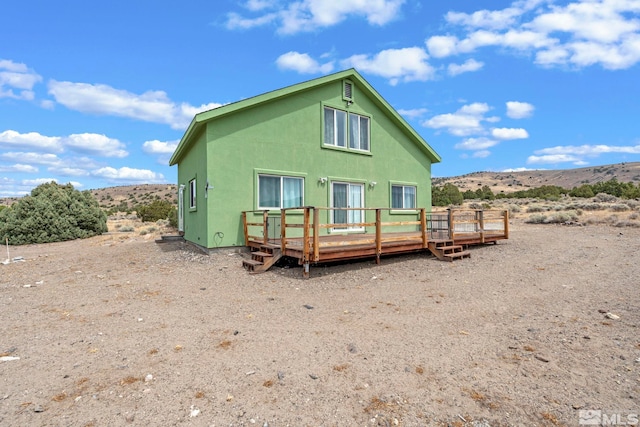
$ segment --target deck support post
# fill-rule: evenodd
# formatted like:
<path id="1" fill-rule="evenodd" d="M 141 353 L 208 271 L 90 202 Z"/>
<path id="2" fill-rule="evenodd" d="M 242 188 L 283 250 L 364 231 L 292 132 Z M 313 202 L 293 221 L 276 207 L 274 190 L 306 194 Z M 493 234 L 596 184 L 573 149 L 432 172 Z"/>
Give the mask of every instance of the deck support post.
<path id="1" fill-rule="evenodd" d="M 247 248 L 249 245 L 248 229 L 247 222 L 247 212 L 245 211 L 242 212 L 243 228 L 245 245 Z"/>
<path id="2" fill-rule="evenodd" d="M 313 260 L 317 262 L 319 259 L 319 209 L 313 207 Z"/>
<path id="3" fill-rule="evenodd" d="M 281 242 L 281 250 L 282 254 L 284 254 L 286 249 L 286 211 L 285 209 L 281 209 L 281 234 L 280 238 Z"/>
<path id="4" fill-rule="evenodd" d="M 426 213 L 426 209 L 421 207 L 420 212 L 420 226 L 421 230 L 422 246 L 424 250 L 428 247 L 427 230 Z"/>
<path id="5" fill-rule="evenodd" d="M 454 219 L 453 210 L 450 208 L 447 209 L 448 213 L 448 237 L 450 240 L 454 240 Z"/>
<path id="6" fill-rule="evenodd" d="M 503 214 L 504 218 L 504 231 L 505 239 L 509 239 L 509 211 L 507 210 L 505 210 Z"/>
<path id="7" fill-rule="evenodd" d="M 476 219 L 478 222 L 480 237 L 480 243 L 484 244 L 485 242 L 484 221 L 484 211 L 482 210 L 477 210 L 476 213 Z"/>
<path id="8" fill-rule="evenodd" d="M 310 250 L 309 245 L 310 242 L 309 237 L 309 219 L 310 207 L 304 207 L 303 212 L 303 243 L 302 241 L 303 246 L 302 251 L 303 275 L 304 279 L 309 277 L 309 254 Z"/>
<path id="9" fill-rule="evenodd" d="M 263 214 L 263 243 L 266 244 L 268 243 L 268 211 L 264 209 Z"/>
<path id="10" fill-rule="evenodd" d="M 380 258 L 382 250 L 381 247 L 382 242 L 381 241 L 381 234 L 382 236 L 381 227 L 381 211 L 378 207 L 375 212 L 376 216 L 375 222 L 376 226 L 376 264 L 380 264 Z"/>

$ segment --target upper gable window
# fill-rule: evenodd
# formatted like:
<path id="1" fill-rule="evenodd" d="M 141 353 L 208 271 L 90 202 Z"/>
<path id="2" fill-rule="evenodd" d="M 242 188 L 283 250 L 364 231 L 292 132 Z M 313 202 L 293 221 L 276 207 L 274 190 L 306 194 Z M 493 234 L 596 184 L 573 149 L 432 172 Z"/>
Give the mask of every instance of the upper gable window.
<path id="1" fill-rule="evenodd" d="M 350 149 L 361 151 L 370 151 L 370 119 L 367 117 L 328 107 L 324 107 L 324 145 Z"/>

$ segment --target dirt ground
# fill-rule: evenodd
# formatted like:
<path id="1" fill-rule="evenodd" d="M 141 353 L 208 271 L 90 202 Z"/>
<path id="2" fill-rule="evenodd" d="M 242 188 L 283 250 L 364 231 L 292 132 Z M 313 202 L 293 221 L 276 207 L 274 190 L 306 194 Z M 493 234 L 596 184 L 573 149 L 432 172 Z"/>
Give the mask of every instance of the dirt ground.
<path id="1" fill-rule="evenodd" d="M 371 261 L 311 268 L 311 279 L 302 280 L 300 267 L 275 268 L 261 275 L 250 275 L 241 268 L 242 255 L 224 251 L 207 257 L 181 243 L 154 244 L 155 234 L 114 233 L 80 241 L 10 248 L 10 256 L 25 259 L 0 266 L 0 426 L 124 426 L 128 425 L 259 426 L 577 426 L 581 416 L 605 414 L 605 421 L 631 422 L 640 411 L 640 229 L 594 225 L 582 227 L 513 223 L 509 241 L 471 249 L 471 258 L 447 264 L 423 253 L 383 259 L 381 266 Z"/>

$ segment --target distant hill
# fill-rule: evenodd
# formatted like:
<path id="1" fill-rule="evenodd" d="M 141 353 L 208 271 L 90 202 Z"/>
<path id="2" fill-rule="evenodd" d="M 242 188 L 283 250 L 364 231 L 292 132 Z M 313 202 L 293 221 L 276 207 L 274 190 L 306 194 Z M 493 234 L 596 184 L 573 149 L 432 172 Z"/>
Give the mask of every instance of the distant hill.
<path id="1" fill-rule="evenodd" d="M 475 172 L 466 175 L 433 179 L 433 185 L 443 185 L 448 182 L 455 185 L 462 191 L 475 190 L 487 184 L 495 194 L 502 192 L 508 193 L 525 189 L 549 185 L 559 186 L 568 189 L 585 184 L 593 184 L 615 178 L 621 182 L 632 182 L 636 184 L 640 183 L 640 162 L 627 163 L 562 170 L 535 170 L 516 172 Z"/>
<path id="2" fill-rule="evenodd" d="M 434 185 L 442 185 L 446 183 L 451 183 L 457 186 L 461 191 L 475 190 L 487 184 L 495 194 L 502 192 L 508 193 L 528 188 L 534 188 L 546 185 L 554 185 L 569 189 L 585 184 L 593 184 L 615 178 L 621 182 L 632 182 L 636 184 L 640 183 L 640 162 L 625 163 L 561 170 L 536 170 L 516 172 L 476 172 L 460 176 L 437 178 L 433 178 Z M 136 185 L 109 187 L 90 190 L 104 209 L 111 209 L 125 202 L 130 207 L 140 204 L 147 204 L 156 199 L 166 200 L 177 204 L 177 185 L 169 184 L 140 184 Z M 17 198 L 0 198 L 0 205 L 11 205 Z"/>
<path id="3" fill-rule="evenodd" d="M 177 186 L 170 184 L 140 184 L 133 185 L 109 187 L 89 190 L 94 196 L 103 209 L 110 209 L 125 203 L 130 208 L 140 204 L 148 204 L 157 199 L 164 200 L 177 204 Z M 0 204 L 5 205 L 9 205 L 19 199 L 16 198 L 0 198 Z"/>

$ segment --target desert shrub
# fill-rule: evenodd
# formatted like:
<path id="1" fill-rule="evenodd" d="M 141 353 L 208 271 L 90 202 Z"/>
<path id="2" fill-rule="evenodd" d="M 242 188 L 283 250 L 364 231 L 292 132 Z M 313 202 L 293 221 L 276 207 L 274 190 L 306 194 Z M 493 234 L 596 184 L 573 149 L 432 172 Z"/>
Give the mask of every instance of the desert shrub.
<path id="1" fill-rule="evenodd" d="M 595 201 L 600 202 L 615 202 L 619 200 L 616 196 L 605 193 L 598 193 L 595 197 Z"/>
<path id="2" fill-rule="evenodd" d="M 172 209 L 173 209 L 173 205 L 169 202 L 162 200 L 155 200 L 147 205 L 142 205 L 137 207 L 136 210 L 137 216 L 144 222 L 154 222 L 163 219 L 168 219 Z"/>
<path id="3" fill-rule="evenodd" d="M 628 218 L 630 220 L 636 220 L 640 218 L 640 214 L 636 212 L 630 214 Z"/>
<path id="4" fill-rule="evenodd" d="M 152 233 L 158 230 L 157 227 L 151 226 L 152 227 L 148 227 L 147 230 L 150 233 Z"/>
<path id="5" fill-rule="evenodd" d="M 456 185 L 449 183 L 445 183 L 442 187 L 436 186 L 432 186 L 432 205 L 435 206 L 462 205 L 463 201 L 463 196 Z"/>
<path id="6" fill-rule="evenodd" d="M 142 236 L 143 236 L 149 233 L 148 232 L 147 230 L 141 230 L 139 234 Z"/>
<path id="7" fill-rule="evenodd" d="M 578 219 L 577 215 L 573 212 L 563 212 L 559 213 L 556 213 L 552 215 L 545 220 L 545 223 L 551 223 L 549 224 L 558 223 L 576 222 Z"/>
<path id="8" fill-rule="evenodd" d="M 41 185 L 32 190 L 31 194 L 21 199 L 10 207 L 0 212 L 0 236 L 3 240 L 8 237 L 10 244 L 15 245 L 63 241 L 90 237 L 107 231 L 106 214 L 101 210 L 97 201 L 89 191 L 78 192 L 71 184 L 61 185 L 54 182 L 49 182 Z"/>
<path id="9" fill-rule="evenodd" d="M 510 214 L 518 213 L 521 212 L 521 208 L 519 205 L 515 204 L 511 204 L 508 206 L 508 210 Z"/>
<path id="10" fill-rule="evenodd" d="M 610 206 L 609 209 L 615 212 L 621 212 L 626 211 L 630 209 L 628 205 L 623 203 L 618 203 Z"/>
<path id="11" fill-rule="evenodd" d="M 631 209 L 636 209 L 640 206 L 640 202 L 637 200 L 631 199 L 633 200 L 626 200 L 625 203 Z"/>
<path id="12" fill-rule="evenodd" d="M 169 223 L 170 226 L 174 228 L 178 228 L 178 213 L 177 208 L 173 207 L 168 217 Z"/>
<path id="13" fill-rule="evenodd" d="M 606 207 L 598 203 L 586 203 L 581 205 L 580 204 L 580 208 L 584 210 L 589 211 L 602 210 Z"/>
<path id="14" fill-rule="evenodd" d="M 132 226 L 128 225 L 126 226 L 121 226 L 119 229 L 119 231 L 124 232 L 131 232 L 135 230 L 136 229 Z"/>
<path id="15" fill-rule="evenodd" d="M 524 222 L 534 224 L 540 224 L 545 223 L 547 218 L 546 215 L 540 214 L 533 214 L 529 216 L 529 218 Z"/>
<path id="16" fill-rule="evenodd" d="M 0 205 L 0 212 L 3 212 L 1 211 L 5 209 L 8 207 L 4 205 Z"/>
<path id="17" fill-rule="evenodd" d="M 473 202 L 469 204 L 469 209 L 477 210 L 481 210 L 483 207 L 483 205 L 481 203 Z"/>
<path id="18" fill-rule="evenodd" d="M 547 209 L 544 207 L 537 205 L 532 205 L 527 207 L 527 213 L 545 212 Z"/>

